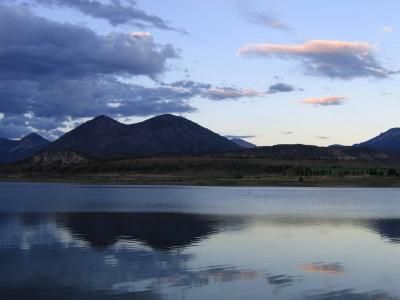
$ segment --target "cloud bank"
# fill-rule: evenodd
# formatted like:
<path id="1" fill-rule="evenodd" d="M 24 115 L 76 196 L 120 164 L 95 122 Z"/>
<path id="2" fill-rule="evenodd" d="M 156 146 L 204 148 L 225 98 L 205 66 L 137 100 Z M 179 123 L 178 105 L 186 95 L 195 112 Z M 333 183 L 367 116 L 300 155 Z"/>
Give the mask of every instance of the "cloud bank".
<path id="1" fill-rule="evenodd" d="M 48 77 L 69 77 L 73 78 L 96 74 L 143 75 L 153 77 L 165 71 L 167 66 L 167 60 L 179 57 L 176 50 L 171 44 L 161 45 L 156 43 L 151 36 L 138 36 L 134 34 L 119 34 L 99 35 L 89 29 L 79 26 L 51 21 L 34 15 L 25 8 L 0 5 L 0 79 L 12 79 L 27 80 Z"/>
<path id="2" fill-rule="evenodd" d="M 260 95 L 259 92 L 232 87 L 214 87 L 210 84 L 187 81 L 176 82 L 170 85 L 158 84 L 158 78 L 167 72 L 171 60 L 179 58 L 179 53 L 172 44 L 158 44 L 148 32 L 118 33 L 102 35 L 82 26 L 56 22 L 34 15 L 27 6 L 12 6 L 0 4 L 0 114 L 0 137 L 16 138 L 33 131 L 37 131 L 47 137 L 51 138 L 59 135 L 63 126 L 80 119 L 105 114 L 116 117 L 135 116 L 144 116 L 165 113 L 183 113 L 196 111 L 189 102 L 194 96 L 213 100 L 238 99 Z M 153 79 L 153 84 L 146 86 L 131 83 L 135 76 L 143 76 Z"/>

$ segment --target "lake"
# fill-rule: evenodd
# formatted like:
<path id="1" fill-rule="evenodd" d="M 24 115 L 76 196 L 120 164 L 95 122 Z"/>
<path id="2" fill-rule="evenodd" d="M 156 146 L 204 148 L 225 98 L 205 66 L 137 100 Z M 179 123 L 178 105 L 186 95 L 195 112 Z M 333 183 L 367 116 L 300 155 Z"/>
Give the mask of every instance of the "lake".
<path id="1" fill-rule="evenodd" d="M 16 183 L 2 182 L 0 188 L 0 299 L 197 299 L 201 300 L 268 299 L 400 299 L 400 189 L 350 188 L 281 188 L 135 186 L 29 183 Z"/>

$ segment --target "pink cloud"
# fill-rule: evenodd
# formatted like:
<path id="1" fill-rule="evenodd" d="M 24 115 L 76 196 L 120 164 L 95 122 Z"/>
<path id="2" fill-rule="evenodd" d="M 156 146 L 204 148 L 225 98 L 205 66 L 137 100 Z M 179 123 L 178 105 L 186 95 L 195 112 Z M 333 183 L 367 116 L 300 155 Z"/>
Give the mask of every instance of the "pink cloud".
<path id="1" fill-rule="evenodd" d="M 324 76 L 333 78 L 350 79 L 361 77 L 378 77 L 383 78 L 395 73 L 384 68 L 377 59 L 375 53 L 375 47 L 365 42 L 353 41 L 325 40 L 312 40 L 299 44 L 294 44 L 290 45 L 284 44 L 248 44 L 238 49 L 238 54 L 245 56 L 262 56 L 266 57 L 277 56 L 284 59 L 296 59 L 303 63 L 306 73 L 319 76 Z"/>
<path id="2" fill-rule="evenodd" d="M 302 266 L 301 268 L 304 272 L 315 273 L 319 273 L 327 275 L 336 275 L 336 276 L 340 275 L 344 275 L 344 268 L 339 264 L 328 264 L 314 263 L 310 263 L 312 264 L 307 264 Z"/>
<path id="3" fill-rule="evenodd" d="M 293 45 L 271 44 L 249 44 L 242 47 L 238 50 L 239 54 L 244 55 L 253 54 L 262 55 L 281 54 L 296 55 L 319 54 L 349 53 L 350 52 L 364 56 L 369 55 L 373 49 L 373 47 L 367 43 L 357 41 L 353 42 L 333 40 L 312 40 L 301 44 Z"/>
<path id="4" fill-rule="evenodd" d="M 308 104 L 312 104 L 318 106 L 324 106 L 337 105 L 341 105 L 346 98 L 347 97 L 337 96 L 327 96 L 329 97 L 324 97 L 318 98 L 314 97 L 312 98 L 308 98 L 301 101 L 301 103 Z"/>
<path id="5" fill-rule="evenodd" d="M 130 33 L 131 36 L 137 38 L 150 38 L 152 37 L 150 33 L 148 32 L 134 32 Z"/>

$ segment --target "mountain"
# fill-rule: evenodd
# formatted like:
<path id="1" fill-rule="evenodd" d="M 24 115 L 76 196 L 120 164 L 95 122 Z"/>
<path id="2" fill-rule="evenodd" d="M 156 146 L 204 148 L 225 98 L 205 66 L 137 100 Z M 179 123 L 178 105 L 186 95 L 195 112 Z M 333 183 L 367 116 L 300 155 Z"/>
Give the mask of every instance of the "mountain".
<path id="1" fill-rule="evenodd" d="M 32 133 L 19 140 L 12 140 L 0 138 L 0 163 L 8 163 L 13 162 L 27 158 L 38 152 L 42 150 L 48 146 L 50 142 L 45 139 L 36 133 Z"/>
<path id="2" fill-rule="evenodd" d="M 339 144 L 333 144 L 326 147 L 331 148 L 338 148 L 347 147 L 345 145 Z"/>
<path id="3" fill-rule="evenodd" d="M 374 149 L 390 152 L 400 153 L 400 128 L 393 128 L 365 142 L 358 144 L 353 145 L 353 147 L 366 147 Z"/>
<path id="4" fill-rule="evenodd" d="M 186 154 L 216 152 L 240 150 L 241 148 L 233 142 L 187 119 L 169 114 L 164 114 L 139 123 L 127 125 L 121 123 L 106 116 L 99 116 L 81 125 L 67 133 L 51 144 L 49 149 L 55 149 L 70 150 L 97 157 L 109 157 L 125 155 L 145 155 L 168 154 Z"/>
<path id="5" fill-rule="evenodd" d="M 239 138 L 234 138 L 230 140 L 239 146 L 244 149 L 249 149 L 258 147 L 256 145 Z"/>
<path id="6" fill-rule="evenodd" d="M 287 160 L 323 160 L 346 161 L 354 160 L 367 161 L 398 162 L 400 162 L 400 156 L 379 150 L 369 148 L 343 147 L 321 147 L 310 145 L 293 144 L 289 145 L 285 145 L 265 146 L 239 151 L 234 155 L 241 156 L 263 158 Z"/>

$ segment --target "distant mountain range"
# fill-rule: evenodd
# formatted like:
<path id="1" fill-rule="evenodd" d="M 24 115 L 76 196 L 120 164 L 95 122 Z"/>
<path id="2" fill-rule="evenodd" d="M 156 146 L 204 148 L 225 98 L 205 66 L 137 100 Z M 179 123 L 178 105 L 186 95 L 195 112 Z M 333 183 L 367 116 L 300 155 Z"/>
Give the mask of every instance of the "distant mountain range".
<path id="1" fill-rule="evenodd" d="M 169 114 L 163 114 L 135 124 L 126 125 L 106 116 L 99 116 L 82 124 L 51 143 L 37 134 L 33 133 L 19 140 L 0 139 L 0 163 L 8 163 L 26 159 L 38 153 L 31 161 L 35 163 L 48 161 L 55 162 L 59 161 L 64 164 L 71 162 L 85 161 L 91 158 L 112 158 L 128 156 L 171 155 L 213 154 L 227 153 L 239 155 L 285 159 L 315 160 L 319 159 L 354 160 L 379 160 L 390 161 L 400 157 L 400 128 L 393 128 L 368 141 L 348 147 L 339 145 L 328 147 L 322 147 L 302 145 L 279 145 L 268 147 L 259 147 L 241 139 L 228 139 L 187 119 Z"/>
<path id="2" fill-rule="evenodd" d="M 13 162 L 24 159 L 31 156 L 36 153 L 48 147 L 48 145 L 51 143 L 39 135 L 34 133 L 32 133 L 19 140 L 12 140 L 0 138 L 0 163 L 4 163 Z"/>

